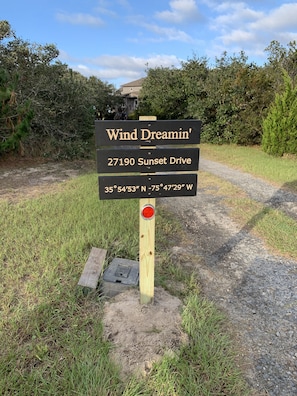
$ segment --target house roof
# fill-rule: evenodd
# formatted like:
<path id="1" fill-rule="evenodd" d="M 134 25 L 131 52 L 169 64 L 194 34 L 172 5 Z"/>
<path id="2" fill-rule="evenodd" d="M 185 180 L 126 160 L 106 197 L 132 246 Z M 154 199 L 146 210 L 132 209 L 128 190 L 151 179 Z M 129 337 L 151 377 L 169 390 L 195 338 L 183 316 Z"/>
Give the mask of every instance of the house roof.
<path id="1" fill-rule="evenodd" d="M 137 87 L 142 86 L 143 82 L 144 82 L 145 78 L 140 78 L 142 79 L 135 80 L 131 82 L 121 85 L 121 87 Z"/>

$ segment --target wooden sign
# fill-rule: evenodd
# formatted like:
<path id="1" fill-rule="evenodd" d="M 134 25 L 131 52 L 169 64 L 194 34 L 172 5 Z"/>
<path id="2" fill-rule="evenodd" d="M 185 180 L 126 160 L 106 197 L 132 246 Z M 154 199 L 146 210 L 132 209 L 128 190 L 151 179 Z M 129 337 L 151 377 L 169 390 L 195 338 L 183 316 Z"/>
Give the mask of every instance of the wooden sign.
<path id="1" fill-rule="evenodd" d="M 133 148 L 131 149 L 105 149 L 97 150 L 97 169 L 98 173 L 127 173 L 131 172 L 150 173 L 156 172 L 189 171 L 194 171 L 198 170 L 199 154 L 199 148 L 159 148 L 141 149 Z"/>
<path id="2" fill-rule="evenodd" d="M 99 198 L 103 200 L 139 198 L 139 270 L 140 300 L 141 304 L 147 304 L 153 301 L 154 293 L 155 208 L 156 198 L 164 197 L 195 196 L 197 192 L 197 174 L 199 159 L 199 148 L 194 146 L 200 143 L 201 120 L 156 120 L 155 116 L 142 117 L 136 121 L 124 120 L 96 120 L 95 125 L 95 131 L 97 151 L 97 170 L 99 174 Z M 135 173 L 138 175 L 123 175 L 123 173 Z"/>
<path id="3" fill-rule="evenodd" d="M 141 120 L 127 120 L 123 121 L 111 120 L 95 120 L 95 126 L 96 146 L 137 146 L 171 145 L 200 144 L 200 139 L 201 121 L 197 120 L 151 120 L 147 121 Z"/>
<path id="4" fill-rule="evenodd" d="M 197 173 L 183 174 L 170 174 L 165 174 L 130 176 L 123 176 L 119 175 L 115 176 L 99 176 L 99 196 L 101 200 L 120 199 L 143 198 L 175 197 L 180 196 L 195 196 L 197 188 Z"/>

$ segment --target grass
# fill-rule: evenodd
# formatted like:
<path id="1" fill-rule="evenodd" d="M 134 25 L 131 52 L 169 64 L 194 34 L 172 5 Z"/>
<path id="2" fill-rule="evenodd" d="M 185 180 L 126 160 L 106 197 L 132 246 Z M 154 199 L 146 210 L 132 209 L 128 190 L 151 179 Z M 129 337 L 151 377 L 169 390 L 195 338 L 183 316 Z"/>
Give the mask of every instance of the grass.
<path id="1" fill-rule="evenodd" d="M 230 209 L 230 214 L 246 231 L 250 231 L 261 237 L 272 251 L 290 258 L 297 260 L 297 232 L 296 221 L 292 219 L 279 210 L 273 209 L 252 200 L 241 190 L 230 183 L 210 174 L 205 174 L 205 178 L 202 171 L 199 180 L 200 187 L 210 189 L 212 194 L 224 195 L 226 204 Z M 288 189 L 297 193 L 297 159 L 293 157 L 289 158 L 281 158 L 269 156 L 256 147 L 250 147 L 230 146 L 202 145 L 201 151 L 204 157 L 227 164 L 231 166 L 261 177 L 275 184 Z"/>
<path id="2" fill-rule="evenodd" d="M 196 293 L 192 293 L 186 298 L 185 307 L 183 314 L 183 324 L 185 329 L 190 336 L 190 341 L 189 345 L 183 347 L 178 355 L 174 356 L 165 356 L 159 364 L 155 366 L 151 374 L 147 380 L 139 381 L 131 381 L 129 385 L 134 392 L 123 393 L 125 396 L 140 395 L 160 395 L 165 396 L 190 395 L 247 395 L 245 387 L 239 372 L 234 368 L 234 355 L 229 351 L 233 350 L 228 336 L 221 334 L 224 327 L 224 318 L 211 303 L 203 299 Z M 135 385 L 137 389 L 135 393 Z"/>
<path id="3" fill-rule="evenodd" d="M 266 207 L 247 198 L 243 198 L 239 199 L 230 197 L 225 201 L 231 207 L 231 214 L 242 226 L 245 231 L 252 231 L 262 238 L 270 249 L 278 254 L 297 260 L 297 234 L 296 221 L 292 219 L 280 211 Z"/>
<path id="4" fill-rule="evenodd" d="M 230 165 L 235 168 L 247 172 L 290 190 L 297 193 L 297 157 L 295 156 L 273 157 L 263 152 L 258 146 L 250 147 L 231 145 L 217 145 L 201 144 L 201 155 L 206 158 L 226 164 Z"/>
<path id="5" fill-rule="evenodd" d="M 179 283 L 185 286 L 179 290 L 179 296 L 184 299 L 183 325 L 190 336 L 190 343 L 174 356 L 167 356 L 155 366 L 151 375 L 144 379 L 128 378 L 124 382 L 120 377 L 118 369 L 109 359 L 110 344 L 104 339 L 102 323 L 103 307 L 99 294 L 91 293 L 86 296 L 77 287 L 77 282 L 92 246 L 108 249 L 108 259 L 117 256 L 130 259 L 138 259 L 138 200 L 98 201 L 97 175 L 89 174 L 66 183 L 49 194 L 31 199 L 24 199 L 17 203 L 5 201 L 0 202 L 0 261 L 1 291 L 0 312 L 0 394 L 5 395 L 76 395 L 125 396 L 148 395 L 218 395 L 246 395 L 246 386 L 235 363 L 235 353 L 226 332 L 224 319 L 214 306 L 200 296 L 195 275 L 186 273 L 178 263 L 172 263 L 168 251 L 170 237 L 181 232 L 178 225 L 163 211 L 157 213 L 156 246 L 157 264 L 156 269 L 156 284 L 165 286 Z"/>
<path id="6" fill-rule="evenodd" d="M 229 207 L 229 215 L 246 231 L 251 232 L 262 238 L 269 249 L 277 254 L 283 255 L 289 258 L 297 260 L 297 232 L 296 221 L 289 217 L 279 210 L 273 209 L 250 199 L 245 192 L 231 183 L 214 175 L 201 171 L 199 179 L 199 187 L 214 195 L 223 196 L 225 205 Z"/>
<path id="7" fill-rule="evenodd" d="M 106 201 L 98 203 L 96 175 L 90 175 L 65 184 L 64 191 L 12 205 L 7 202 L 1 203 L 1 270 L 1 338 L 0 393 L 4 395 L 18 394 L 23 395 L 61 394 L 66 395 L 78 394 L 85 395 L 97 394 L 108 395 L 111 389 L 116 395 L 118 382 L 112 379 L 117 376 L 115 367 L 109 362 L 108 354 L 109 346 L 102 338 L 101 303 L 95 299 L 86 299 L 75 287 L 92 245 L 107 248 L 110 255 L 123 255 L 128 258 L 136 258 L 138 249 L 137 230 L 136 202 L 121 201 L 114 204 Z"/>

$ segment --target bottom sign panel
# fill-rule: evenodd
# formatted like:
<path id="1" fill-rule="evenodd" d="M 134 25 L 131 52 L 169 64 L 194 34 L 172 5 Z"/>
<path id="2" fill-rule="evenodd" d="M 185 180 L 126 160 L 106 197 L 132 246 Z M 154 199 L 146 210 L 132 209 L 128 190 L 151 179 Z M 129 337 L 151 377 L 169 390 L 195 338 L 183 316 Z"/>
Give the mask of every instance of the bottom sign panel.
<path id="1" fill-rule="evenodd" d="M 128 176 L 99 176 L 99 197 L 101 200 L 116 199 L 143 198 L 173 197 L 182 196 L 195 196 L 197 192 L 197 173 L 193 173 L 189 174 L 166 174 L 150 175 Z"/>

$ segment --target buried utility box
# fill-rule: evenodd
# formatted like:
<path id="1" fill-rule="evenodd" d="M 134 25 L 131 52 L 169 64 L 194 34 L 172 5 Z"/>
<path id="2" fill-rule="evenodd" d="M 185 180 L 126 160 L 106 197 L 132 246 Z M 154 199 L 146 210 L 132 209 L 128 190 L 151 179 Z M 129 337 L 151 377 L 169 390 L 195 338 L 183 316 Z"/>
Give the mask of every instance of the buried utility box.
<path id="1" fill-rule="evenodd" d="M 114 258 L 103 274 L 102 289 L 104 295 L 109 297 L 113 297 L 129 288 L 138 286 L 139 282 L 139 262 L 131 260 L 118 258 Z"/>

